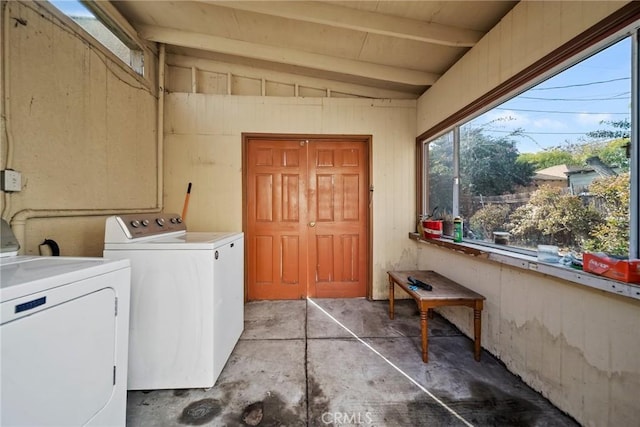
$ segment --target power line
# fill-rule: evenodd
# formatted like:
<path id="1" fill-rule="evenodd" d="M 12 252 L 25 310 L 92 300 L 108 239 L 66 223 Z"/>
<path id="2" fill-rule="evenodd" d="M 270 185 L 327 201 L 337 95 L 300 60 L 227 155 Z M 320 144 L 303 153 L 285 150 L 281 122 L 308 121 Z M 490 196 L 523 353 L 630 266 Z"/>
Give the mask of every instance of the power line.
<path id="1" fill-rule="evenodd" d="M 537 132 L 523 131 L 518 134 L 519 135 L 584 135 L 588 133 L 589 132 Z M 496 130 L 488 129 L 486 130 L 490 132 L 505 133 L 513 133 L 513 131 L 501 130 Z"/>
<path id="2" fill-rule="evenodd" d="M 630 77 L 622 77 L 624 78 L 619 78 L 608 80 L 583 83 L 561 86 L 548 87 L 538 88 L 533 88 L 529 90 L 535 91 L 550 90 L 567 88 L 576 87 L 581 87 L 608 83 L 617 81 L 630 80 Z"/>
<path id="3" fill-rule="evenodd" d="M 576 98 L 552 98 L 536 97 L 520 96 L 516 99 L 529 99 L 533 100 L 556 101 L 569 101 L 567 102 L 574 101 L 578 102 L 587 101 L 598 101 L 615 100 L 619 100 L 629 98 L 625 96 L 630 94 L 630 90 L 629 92 L 625 92 L 614 96 L 615 97 L 601 98 L 584 98 L 580 99 Z"/>
<path id="4" fill-rule="evenodd" d="M 510 108 L 505 108 L 497 107 L 494 109 L 499 110 L 511 111 L 530 112 L 544 113 L 563 114 L 584 114 L 591 115 L 589 114 L 598 115 L 629 115 L 629 112 L 622 113 L 604 112 L 595 112 L 573 111 L 565 111 L 543 110 L 526 109 Z"/>

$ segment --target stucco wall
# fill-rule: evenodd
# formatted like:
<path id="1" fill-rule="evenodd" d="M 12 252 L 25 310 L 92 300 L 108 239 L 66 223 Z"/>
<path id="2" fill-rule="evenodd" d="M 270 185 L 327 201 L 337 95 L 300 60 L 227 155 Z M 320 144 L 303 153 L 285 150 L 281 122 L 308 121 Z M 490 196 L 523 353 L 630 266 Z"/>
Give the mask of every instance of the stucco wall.
<path id="1" fill-rule="evenodd" d="M 242 230 L 242 155 L 241 136 L 242 132 L 312 134 L 372 134 L 372 183 L 374 187 L 373 200 L 373 298 L 385 298 L 387 293 L 386 270 L 394 268 L 411 268 L 415 266 L 415 252 L 407 238 L 407 232 L 415 228 L 415 101 L 317 98 L 291 98 L 172 93 L 166 97 L 165 116 L 165 211 L 182 212 L 188 181 L 193 184 L 188 213 L 189 230 Z"/>
<path id="2" fill-rule="evenodd" d="M 10 219 L 23 210 L 85 210 L 147 208 L 156 206 L 156 111 L 157 99 L 153 91 L 154 84 L 137 79 L 121 64 L 80 37 L 75 30 L 42 6 L 32 2 L 8 2 L 9 23 L 9 114 L 7 118 L 12 137 L 9 141 L 2 129 L 2 167 L 6 167 L 7 151 L 12 151 L 9 167 L 22 172 L 22 191 L 8 197 L 6 219 Z M 26 254 L 38 254 L 38 245 L 46 238 L 57 240 L 63 255 L 101 256 L 104 237 L 104 217 L 81 216 L 67 218 L 31 219 L 26 222 L 26 241 L 21 242 Z M 146 63 L 152 77 L 156 70 L 153 61 Z"/>

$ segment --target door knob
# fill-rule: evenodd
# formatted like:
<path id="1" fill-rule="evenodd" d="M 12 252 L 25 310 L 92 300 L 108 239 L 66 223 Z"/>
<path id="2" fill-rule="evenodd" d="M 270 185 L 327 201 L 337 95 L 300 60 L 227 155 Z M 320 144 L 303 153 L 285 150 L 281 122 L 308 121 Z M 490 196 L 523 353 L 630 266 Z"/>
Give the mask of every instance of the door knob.
<path id="1" fill-rule="evenodd" d="M 311 227 L 315 227 L 316 224 L 317 223 L 313 221 L 309 223 L 310 228 Z"/>

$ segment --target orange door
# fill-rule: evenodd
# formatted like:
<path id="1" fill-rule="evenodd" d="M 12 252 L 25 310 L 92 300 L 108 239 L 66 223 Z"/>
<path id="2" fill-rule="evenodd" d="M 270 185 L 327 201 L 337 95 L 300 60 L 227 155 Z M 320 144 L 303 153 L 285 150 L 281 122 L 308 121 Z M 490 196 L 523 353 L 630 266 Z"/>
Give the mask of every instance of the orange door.
<path id="1" fill-rule="evenodd" d="M 368 165 L 367 140 L 324 140 L 310 141 L 298 138 L 269 139 L 263 137 L 249 138 L 245 142 L 246 187 L 245 191 L 248 299 L 295 299 L 313 296 L 330 298 L 366 296 L 368 277 Z"/>
<path id="2" fill-rule="evenodd" d="M 298 141 L 260 140 L 249 140 L 247 152 L 247 186 L 246 191 L 247 223 L 246 227 L 248 296 L 249 300 L 264 299 L 298 299 L 306 296 L 307 256 L 306 213 L 307 207 L 305 194 L 307 185 L 307 149 L 305 144 Z"/>
<path id="3" fill-rule="evenodd" d="M 367 262 L 367 236 L 368 188 L 366 176 L 366 145 L 361 142 L 345 142 L 321 141 L 309 145 L 309 225 L 308 230 L 309 252 L 309 264 L 308 295 L 325 298 L 338 297 L 357 297 L 366 295 Z"/>

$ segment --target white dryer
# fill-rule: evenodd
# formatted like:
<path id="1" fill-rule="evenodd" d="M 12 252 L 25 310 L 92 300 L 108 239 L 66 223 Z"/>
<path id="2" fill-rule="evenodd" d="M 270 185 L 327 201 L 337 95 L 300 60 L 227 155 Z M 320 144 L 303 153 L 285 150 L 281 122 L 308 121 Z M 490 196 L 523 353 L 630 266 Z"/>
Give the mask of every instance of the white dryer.
<path id="1" fill-rule="evenodd" d="M 103 426 L 124 426 L 126 415 L 126 394 L 128 338 L 130 268 L 128 260 L 110 260 L 94 258 L 18 256 L 12 254 L 0 258 L 0 350 L 1 354 L 0 377 L 0 426 L 68 426 L 72 425 Z"/>
<path id="2" fill-rule="evenodd" d="M 132 270 L 128 389 L 133 390 L 195 388 L 208 388 L 214 385 L 238 340 L 244 328 L 244 245 L 243 234 L 239 232 L 188 232 L 180 217 L 174 214 L 136 214 L 110 217 L 106 220 L 104 257 L 112 259 L 130 259 Z"/>

